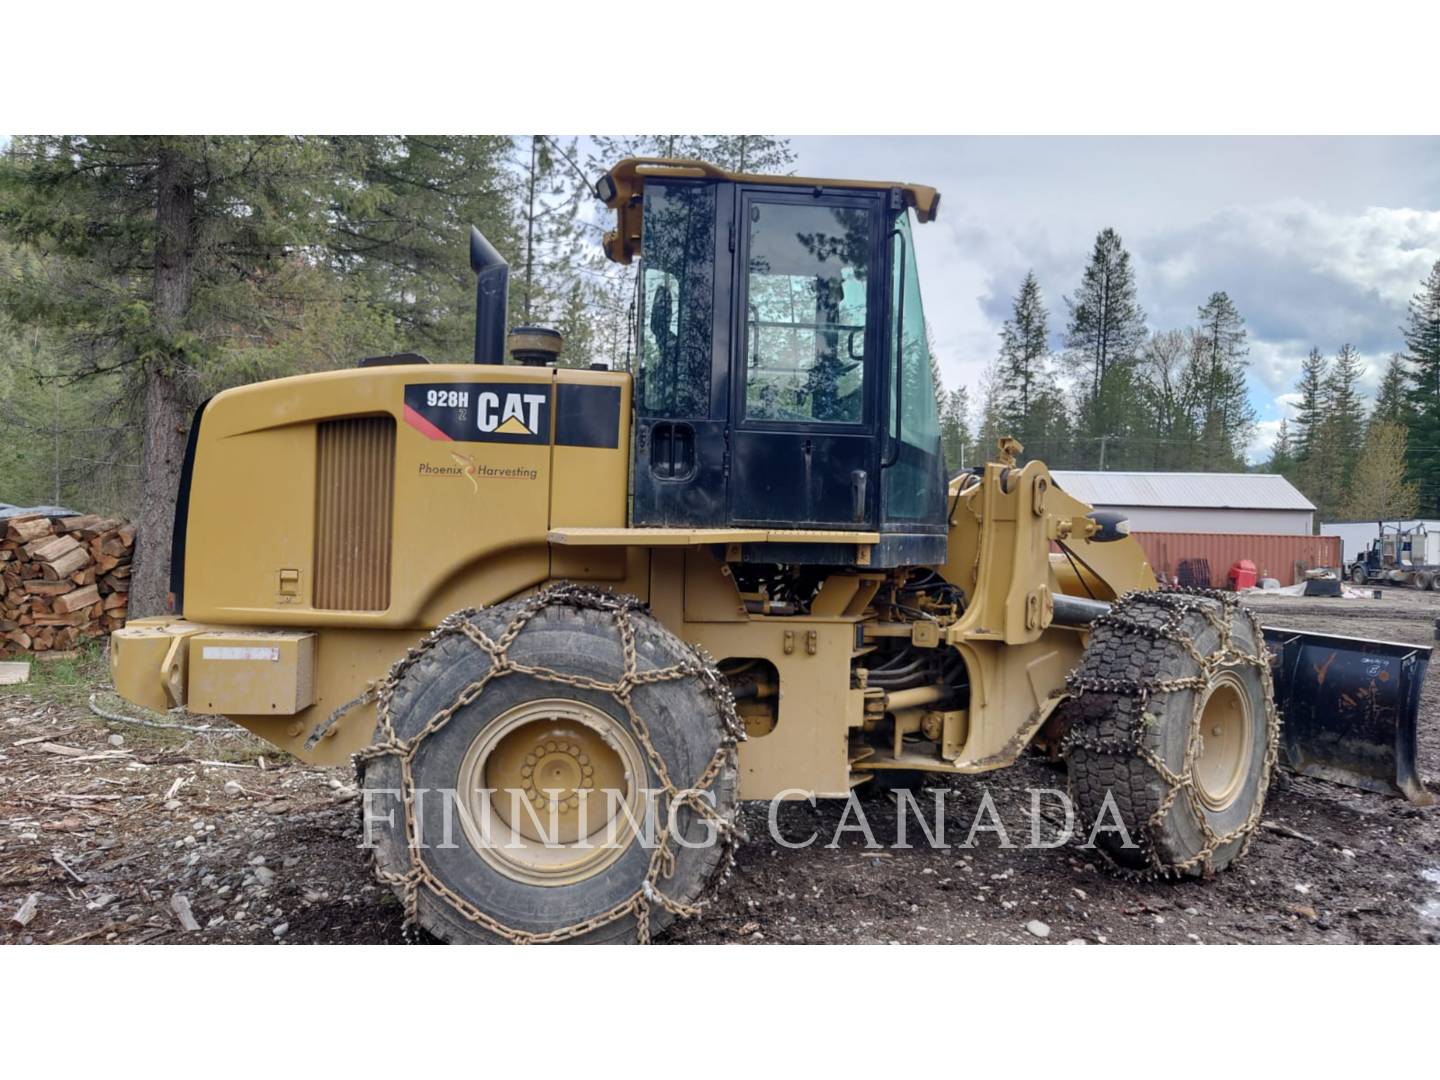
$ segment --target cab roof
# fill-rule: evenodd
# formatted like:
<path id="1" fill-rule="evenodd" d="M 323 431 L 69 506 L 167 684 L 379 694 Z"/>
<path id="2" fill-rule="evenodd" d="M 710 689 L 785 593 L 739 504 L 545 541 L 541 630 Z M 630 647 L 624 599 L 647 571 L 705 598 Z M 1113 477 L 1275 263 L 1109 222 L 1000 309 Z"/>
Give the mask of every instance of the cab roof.
<path id="1" fill-rule="evenodd" d="M 918 220 L 923 223 L 935 220 L 941 195 L 934 187 L 904 182 L 819 178 L 788 175 L 767 175 L 731 172 L 699 160 L 645 157 L 623 159 L 602 176 L 595 185 L 596 195 L 617 214 L 616 228 L 605 234 L 604 247 L 607 257 L 616 262 L 629 263 L 640 248 L 642 221 L 641 197 L 647 178 L 687 178 L 793 187 L 860 190 L 899 191 L 906 206 L 914 208 Z"/>

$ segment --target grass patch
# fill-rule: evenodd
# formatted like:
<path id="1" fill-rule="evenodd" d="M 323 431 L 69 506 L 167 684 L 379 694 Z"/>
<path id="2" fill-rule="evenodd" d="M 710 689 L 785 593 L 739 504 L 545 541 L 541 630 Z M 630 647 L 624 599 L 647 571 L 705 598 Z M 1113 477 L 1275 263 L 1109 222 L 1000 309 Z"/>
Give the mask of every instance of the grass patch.
<path id="1" fill-rule="evenodd" d="M 223 717 L 174 712 L 161 715 L 120 699 L 112 689 L 106 646 L 99 640 L 82 643 L 73 656 L 44 660 L 28 654 L 4 658 L 8 660 L 29 660 L 31 669 L 29 682 L 0 686 L 0 709 L 8 696 L 71 708 L 105 730 L 124 734 L 127 746 L 145 746 L 161 750 L 182 750 L 215 761 L 253 763 L 257 756 L 264 755 L 268 763 L 279 764 L 290 759 L 290 754 L 237 727 L 231 729 Z M 190 731 L 175 727 L 155 727 L 112 720 L 89 714 L 89 698 L 100 691 L 97 706 L 122 716 L 132 714 L 159 723 L 192 725 L 211 724 L 223 730 L 235 730 L 233 735 Z"/>
<path id="2" fill-rule="evenodd" d="M 79 645 L 74 656 L 43 660 L 29 655 L 13 656 L 9 660 L 30 660 L 30 678 L 28 682 L 0 687 L 0 698 L 8 694 L 68 705 L 84 705 L 90 694 L 108 683 L 109 673 L 104 645 L 96 640 Z"/>

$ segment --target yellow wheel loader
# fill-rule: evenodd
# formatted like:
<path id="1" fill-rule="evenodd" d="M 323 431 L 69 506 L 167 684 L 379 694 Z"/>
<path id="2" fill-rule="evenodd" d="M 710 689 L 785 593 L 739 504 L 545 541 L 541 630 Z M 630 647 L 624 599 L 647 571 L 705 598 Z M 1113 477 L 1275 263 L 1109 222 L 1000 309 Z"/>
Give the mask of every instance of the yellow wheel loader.
<path id="1" fill-rule="evenodd" d="M 413 353 L 227 390 L 199 409 L 184 463 L 173 548 L 174 616 L 136 621 L 112 638 L 115 686 L 137 705 L 223 715 L 314 764 L 355 762 L 362 776 L 365 828 L 380 876 L 403 897 L 411 921 L 447 941 L 644 941 L 674 918 L 694 914 L 729 868 L 738 801 L 832 796 L 1008 767 L 1031 747 L 1065 758 L 1079 815 L 1118 819 L 1132 841 L 1097 840 L 1122 871 L 1155 875 L 1208 874 L 1235 860 L 1252 838 L 1275 763 L 1427 799 L 1415 771 L 1415 710 L 1429 650 L 1262 629 L 1232 595 L 1162 591 L 1122 518 L 1079 502 L 1009 439 L 991 462 L 946 478 L 912 229 L 936 218 L 940 194 L 919 184 L 732 174 L 700 162 L 625 159 L 600 179 L 595 192 L 617 216 L 605 253 L 637 268 L 633 371 L 557 367 L 558 334 L 538 327 L 505 333 L 507 266 L 476 230 L 470 242 L 478 283 L 475 363 L 431 364 Z"/>

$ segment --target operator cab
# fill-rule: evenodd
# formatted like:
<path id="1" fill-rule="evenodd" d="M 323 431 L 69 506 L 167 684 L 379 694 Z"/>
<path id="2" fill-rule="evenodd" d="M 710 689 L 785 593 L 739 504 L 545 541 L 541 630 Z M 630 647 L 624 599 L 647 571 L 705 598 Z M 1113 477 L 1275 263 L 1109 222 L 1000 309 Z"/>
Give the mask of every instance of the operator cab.
<path id="1" fill-rule="evenodd" d="M 704 163 L 627 158 L 599 180 L 596 193 L 617 213 L 617 229 L 606 236 L 606 254 L 616 262 L 640 261 L 637 301 L 633 526 L 777 528 L 879 533 L 872 566 L 936 563 L 945 559 L 946 482 L 940 441 L 936 389 L 919 289 L 909 215 L 932 221 L 940 196 L 932 189 L 914 185 L 731 174 Z M 836 543 L 833 561 L 851 561 L 856 545 Z M 805 548 L 807 562 L 825 557 L 812 543 Z"/>

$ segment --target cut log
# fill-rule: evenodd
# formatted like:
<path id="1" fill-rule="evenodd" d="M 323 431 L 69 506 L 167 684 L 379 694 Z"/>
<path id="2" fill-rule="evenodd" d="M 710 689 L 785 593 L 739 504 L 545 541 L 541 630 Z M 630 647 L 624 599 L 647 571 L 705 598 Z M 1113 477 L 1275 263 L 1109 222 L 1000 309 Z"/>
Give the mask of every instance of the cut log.
<path id="1" fill-rule="evenodd" d="M 34 917 L 39 905 L 40 893 L 30 893 L 11 917 L 11 921 L 23 927 L 28 925 Z"/>
<path id="2" fill-rule="evenodd" d="M 52 562 L 46 562 L 42 564 L 44 576 L 51 580 L 60 580 L 89 565 L 91 561 L 90 553 L 84 548 L 78 547 Z"/>
<path id="3" fill-rule="evenodd" d="M 55 597 L 51 604 L 55 613 L 66 614 L 82 610 L 100 602 L 100 595 L 97 587 L 92 584 L 75 589 L 67 593 Z"/>
<path id="4" fill-rule="evenodd" d="M 81 544 L 67 534 L 39 539 L 25 545 L 23 549 L 27 558 L 42 562 L 52 562 L 68 552 L 80 548 Z"/>
<path id="5" fill-rule="evenodd" d="M 94 527 L 104 520 L 97 515 L 81 515 L 79 516 L 59 519 L 58 524 L 59 528 L 66 532 L 80 531 Z"/>
<path id="6" fill-rule="evenodd" d="M 35 616 L 30 627 L 38 632 L 42 628 L 48 629 L 53 627 L 76 626 L 82 626 L 91 620 L 86 610 L 65 614 L 54 614 Z"/>
<path id="7" fill-rule="evenodd" d="M 53 530 L 48 518 L 41 516 L 27 516 L 8 519 L 7 530 L 7 539 L 25 543 L 53 534 Z"/>
<path id="8" fill-rule="evenodd" d="M 43 579 L 36 579 L 23 582 L 23 589 L 30 594 L 49 596 L 58 596 L 71 591 L 76 587 L 69 581 L 47 581 Z"/>
<path id="9" fill-rule="evenodd" d="M 81 642 L 125 626 L 135 531 L 126 521 L 89 514 L 51 518 L 38 513 L 0 521 L 0 653 L 10 654 L 22 649 L 39 658 L 76 649 Z"/>

